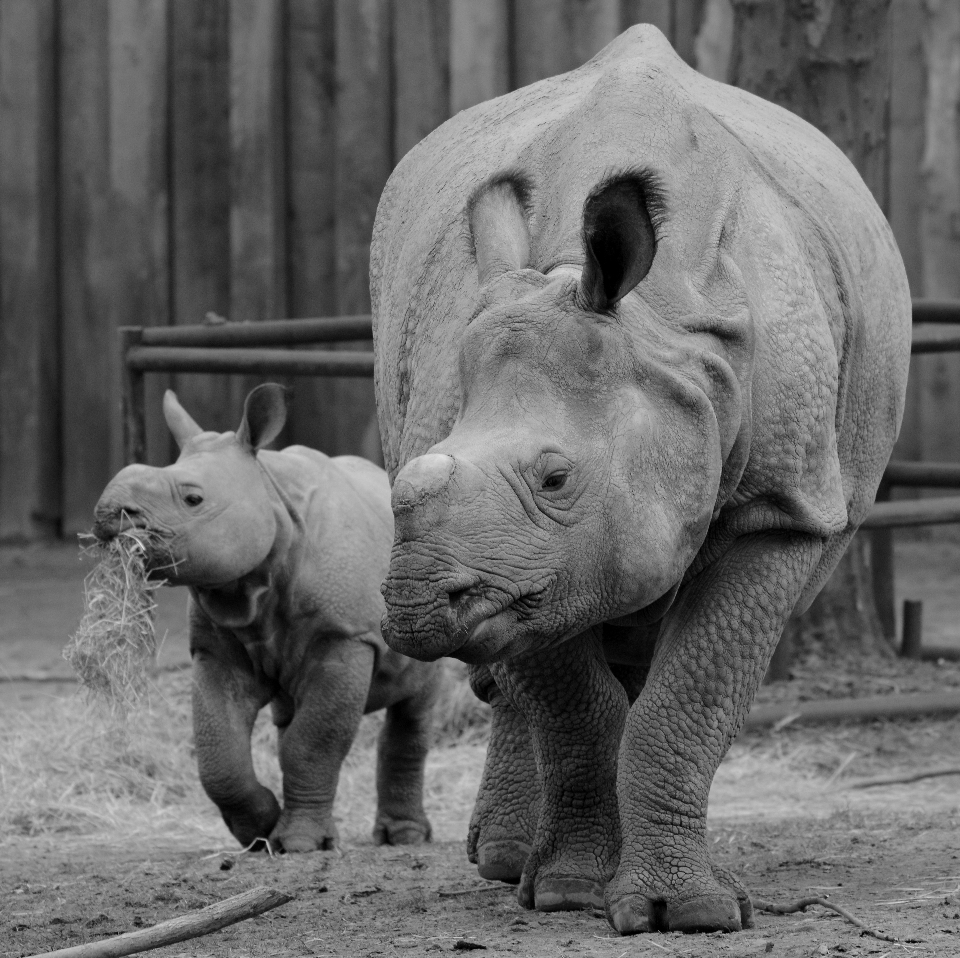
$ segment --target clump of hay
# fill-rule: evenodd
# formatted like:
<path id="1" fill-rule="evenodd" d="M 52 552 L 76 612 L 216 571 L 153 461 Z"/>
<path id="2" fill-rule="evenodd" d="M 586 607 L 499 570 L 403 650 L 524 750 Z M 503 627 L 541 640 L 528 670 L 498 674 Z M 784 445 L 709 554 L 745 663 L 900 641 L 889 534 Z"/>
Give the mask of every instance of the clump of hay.
<path id="1" fill-rule="evenodd" d="M 88 552 L 99 556 L 99 562 L 84 581 L 85 611 L 78 629 L 65 648 L 63 655 L 75 671 L 91 700 L 102 703 L 113 714 L 122 716 L 139 707 L 147 690 L 148 673 L 156 654 L 155 615 L 157 606 L 152 593 L 164 582 L 148 579 L 145 563 L 147 546 L 154 546 L 155 534 L 141 529 L 123 531 L 107 542 L 96 542 L 87 548 Z"/>

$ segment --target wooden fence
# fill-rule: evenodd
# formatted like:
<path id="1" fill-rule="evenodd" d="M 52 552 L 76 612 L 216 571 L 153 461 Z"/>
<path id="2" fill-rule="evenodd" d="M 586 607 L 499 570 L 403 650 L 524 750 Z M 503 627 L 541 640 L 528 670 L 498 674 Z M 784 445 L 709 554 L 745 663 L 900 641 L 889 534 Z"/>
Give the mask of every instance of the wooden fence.
<path id="1" fill-rule="evenodd" d="M 194 324 L 210 312 L 238 321 L 367 313 L 368 244 L 378 197 L 393 165 L 411 146 L 452 113 L 520 85 L 577 66 L 633 22 L 658 24 L 686 60 L 716 75 L 729 48 L 729 0 L 0 0 L 0 541 L 86 530 L 97 495 L 121 462 L 117 327 Z M 374 450 L 372 385 L 366 380 L 298 379 L 288 438 L 334 452 Z M 161 389 L 173 383 L 186 407 L 209 429 L 235 426 L 248 382 L 238 376 L 152 376 L 147 397 L 150 460 L 167 462 L 171 447 L 158 416 Z M 907 70 L 894 96 L 892 190 L 908 200 L 892 211 L 905 237 L 915 225 L 908 198 L 917 195 L 921 158 L 912 156 L 916 109 L 908 94 L 916 75 Z M 908 56 L 918 33 L 911 27 L 896 38 L 897 56 Z M 920 0 L 895 0 L 901 7 L 919 10 Z"/>

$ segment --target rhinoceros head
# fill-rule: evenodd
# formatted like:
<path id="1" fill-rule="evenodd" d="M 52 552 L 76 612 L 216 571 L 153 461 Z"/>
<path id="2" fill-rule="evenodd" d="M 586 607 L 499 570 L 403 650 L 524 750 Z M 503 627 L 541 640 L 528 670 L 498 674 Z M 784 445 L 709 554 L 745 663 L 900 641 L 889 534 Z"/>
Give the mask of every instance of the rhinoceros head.
<path id="1" fill-rule="evenodd" d="M 702 368 L 700 383 L 684 373 L 685 357 L 674 341 L 657 340 L 656 323 L 650 323 L 649 350 L 637 347 L 636 326 L 648 306 L 637 296 L 613 308 L 646 278 L 656 254 L 654 189 L 635 177 L 609 180 L 591 193 L 584 204 L 580 249 L 570 251 L 570 263 L 581 260 L 584 266 L 541 273 L 530 268 L 530 237 L 522 188 L 511 182 L 492 183 L 473 203 L 469 217 L 480 280 L 480 302 L 464 337 L 460 354 L 461 408 L 448 437 L 400 469 L 392 486 L 396 536 L 384 593 L 388 607 L 383 630 L 392 648 L 423 660 L 446 654 L 477 663 L 547 647 L 597 623 L 654 607 L 665 607 L 705 537 L 718 493 L 724 445 Z"/>
<path id="2" fill-rule="evenodd" d="M 95 536 L 106 541 L 126 529 L 137 528 L 153 534 L 146 537 L 148 569 L 172 582 L 197 586 L 216 586 L 232 582 L 256 568 L 269 555 L 277 533 L 275 508 L 255 454 L 281 431 L 287 414 L 283 388 L 273 383 L 255 388 L 246 399 L 242 421 L 236 432 L 216 433 L 202 430 L 183 408 L 172 391 L 166 391 L 163 404 L 165 419 L 182 452 L 176 462 L 162 469 L 136 463 L 121 470 L 107 486 L 95 508 Z"/>

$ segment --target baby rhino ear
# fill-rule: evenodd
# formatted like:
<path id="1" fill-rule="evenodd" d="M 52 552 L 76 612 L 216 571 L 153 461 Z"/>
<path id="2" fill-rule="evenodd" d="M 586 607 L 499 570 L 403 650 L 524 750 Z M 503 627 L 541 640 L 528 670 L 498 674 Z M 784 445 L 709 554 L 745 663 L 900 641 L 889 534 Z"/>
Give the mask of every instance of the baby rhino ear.
<path id="1" fill-rule="evenodd" d="M 245 402 L 243 419 L 236 433 L 237 441 L 254 454 L 267 445 L 279 434 L 285 424 L 287 413 L 287 390 L 278 384 L 268 383 L 256 387 L 248 396 Z"/>

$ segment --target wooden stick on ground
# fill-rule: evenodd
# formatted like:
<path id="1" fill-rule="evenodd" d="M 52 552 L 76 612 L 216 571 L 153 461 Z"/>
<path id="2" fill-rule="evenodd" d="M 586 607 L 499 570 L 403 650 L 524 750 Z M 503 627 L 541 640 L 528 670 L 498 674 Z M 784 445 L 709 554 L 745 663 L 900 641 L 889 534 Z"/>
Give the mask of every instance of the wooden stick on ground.
<path id="1" fill-rule="evenodd" d="M 947 768 L 931 769 L 876 777 L 852 781 L 845 785 L 845 789 L 860 789 L 900 784 L 907 784 L 930 778 L 954 775 L 960 775 L 960 767 L 945 767 Z"/>
<path id="2" fill-rule="evenodd" d="M 259 915 L 293 900 L 292 896 L 261 886 L 183 916 L 165 921 L 150 928 L 37 955 L 32 958 L 117 958 L 204 936 L 230 925 Z"/>
<path id="3" fill-rule="evenodd" d="M 806 897 L 790 904 L 782 905 L 754 898 L 753 905 L 757 910 L 769 913 L 783 915 L 804 911 L 808 906 L 816 905 L 833 911 L 859 928 L 862 933 L 880 940 L 899 944 L 901 940 L 870 928 L 846 910 L 824 898 L 816 897 Z"/>

